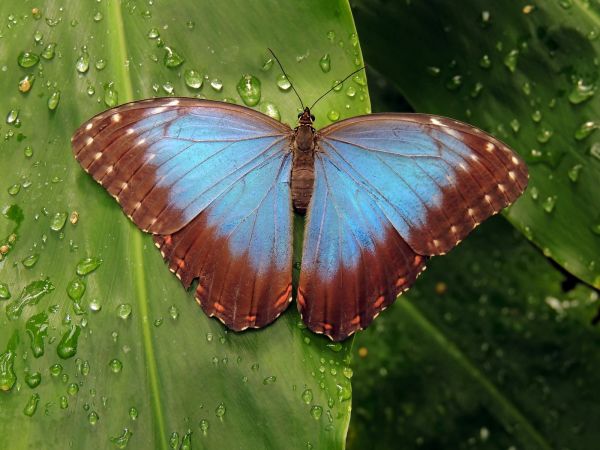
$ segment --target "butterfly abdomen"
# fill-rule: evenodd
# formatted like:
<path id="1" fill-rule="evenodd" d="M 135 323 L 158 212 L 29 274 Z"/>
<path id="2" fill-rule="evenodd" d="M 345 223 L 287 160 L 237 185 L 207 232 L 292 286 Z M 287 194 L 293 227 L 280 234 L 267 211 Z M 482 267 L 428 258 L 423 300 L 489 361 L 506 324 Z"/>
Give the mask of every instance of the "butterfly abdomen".
<path id="1" fill-rule="evenodd" d="M 303 215 L 305 214 L 312 196 L 315 176 L 314 171 L 314 151 L 315 147 L 314 138 L 314 129 L 309 125 L 300 125 L 296 130 L 293 145 L 293 159 L 291 181 L 291 190 L 293 207 L 296 212 Z"/>

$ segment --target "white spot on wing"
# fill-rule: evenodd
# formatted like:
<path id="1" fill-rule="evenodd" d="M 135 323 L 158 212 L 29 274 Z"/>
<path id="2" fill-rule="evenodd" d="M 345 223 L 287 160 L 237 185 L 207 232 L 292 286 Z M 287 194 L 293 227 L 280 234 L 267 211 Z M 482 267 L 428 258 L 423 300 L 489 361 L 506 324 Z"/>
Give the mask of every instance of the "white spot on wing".
<path id="1" fill-rule="evenodd" d="M 101 158 L 102 154 L 102 152 L 97 152 L 94 156 L 94 160 L 97 160 Z"/>
<path id="2" fill-rule="evenodd" d="M 117 113 L 113 115 L 112 114 L 111 120 L 116 123 L 120 121 L 122 117 L 121 114 Z"/>
<path id="3" fill-rule="evenodd" d="M 93 143 L 94 139 L 91 137 L 87 137 L 85 143 L 86 146 L 88 146 Z"/>
<path id="4" fill-rule="evenodd" d="M 129 135 L 134 133 L 134 129 L 133 128 L 129 128 L 126 130 L 126 134 Z"/>
<path id="5" fill-rule="evenodd" d="M 156 107 L 158 108 L 153 108 L 151 113 L 154 114 L 159 114 L 163 112 L 168 108 L 165 107 Z"/>
<path id="6" fill-rule="evenodd" d="M 430 120 L 431 123 L 435 125 L 442 126 L 443 126 L 443 123 L 437 119 L 433 117 L 431 117 Z"/>
<path id="7" fill-rule="evenodd" d="M 106 174 L 109 174 L 113 172 L 114 168 L 113 164 L 112 166 L 111 164 L 106 170 Z"/>
<path id="8" fill-rule="evenodd" d="M 512 156 L 512 159 L 511 157 L 513 164 L 517 165 L 519 164 L 519 160 L 514 156 Z"/>
<path id="9" fill-rule="evenodd" d="M 489 152 L 490 152 L 494 151 L 495 147 L 493 143 L 489 142 L 487 142 L 485 146 L 485 149 Z"/>
<path id="10" fill-rule="evenodd" d="M 515 173 L 513 171 L 509 171 L 509 173 L 508 173 L 510 178 L 513 180 L 517 179 L 516 178 Z"/>
<path id="11" fill-rule="evenodd" d="M 180 101 L 176 99 L 174 100 L 173 100 L 168 103 L 167 102 L 167 106 L 175 106 L 179 105 Z"/>
<path id="12" fill-rule="evenodd" d="M 502 184 L 498 184 L 497 187 L 498 188 L 500 192 L 504 192 L 505 190 L 504 186 Z"/>
<path id="13" fill-rule="evenodd" d="M 94 126 L 93 125 L 92 123 L 88 123 L 85 128 L 86 131 L 92 130 L 90 129 Z"/>

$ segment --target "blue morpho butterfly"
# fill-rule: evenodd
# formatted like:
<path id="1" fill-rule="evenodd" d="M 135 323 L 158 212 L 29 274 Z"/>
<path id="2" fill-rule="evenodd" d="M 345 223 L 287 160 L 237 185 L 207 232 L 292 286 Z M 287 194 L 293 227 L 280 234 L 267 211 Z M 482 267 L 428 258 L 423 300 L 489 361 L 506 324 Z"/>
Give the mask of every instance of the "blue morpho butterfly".
<path id="1" fill-rule="evenodd" d="M 309 329 L 338 341 L 363 328 L 413 284 L 430 256 L 444 254 L 458 244 L 473 228 L 514 201 L 526 187 L 529 172 L 521 158 L 500 141 L 470 125 L 440 116 L 390 113 L 353 117 L 315 131 L 310 108 L 304 108 L 295 129 L 255 110 L 223 102 L 183 98 L 156 98 L 122 105 L 94 117 L 77 130 L 71 143 L 77 160 L 119 203 L 130 219 L 145 232 L 151 233 L 166 262 L 187 289 L 197 277 L 196 299 L 208 316 L 215 316 L 233 330 L 264 327 L 278 317 L 292 300 L 292 223 L 294 211 L 307 216 L 297 300 L 299 312 Z"/>

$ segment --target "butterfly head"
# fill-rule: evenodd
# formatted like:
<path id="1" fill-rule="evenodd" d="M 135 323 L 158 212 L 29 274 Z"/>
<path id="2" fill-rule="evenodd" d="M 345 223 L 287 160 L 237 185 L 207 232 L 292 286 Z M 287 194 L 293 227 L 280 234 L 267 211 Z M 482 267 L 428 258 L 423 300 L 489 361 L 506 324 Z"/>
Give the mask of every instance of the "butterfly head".
<path id="1" fill-rule="evenodd" d="M 302 125 L 312 125 L 315 119 L 315 116 L 313 115 L 308 107 L 305 107 L 303 112 L 298 114 L 299 124 Z"/>

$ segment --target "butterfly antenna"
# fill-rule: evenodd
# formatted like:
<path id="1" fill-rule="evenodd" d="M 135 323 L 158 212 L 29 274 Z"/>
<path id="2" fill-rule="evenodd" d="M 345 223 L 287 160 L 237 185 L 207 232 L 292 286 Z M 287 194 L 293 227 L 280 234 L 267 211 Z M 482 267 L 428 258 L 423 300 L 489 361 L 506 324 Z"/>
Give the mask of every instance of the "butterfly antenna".
<path id="1" fill-rule="evenodd" d="M 291 87 L 298 98 L 301 104 L 303 110 L 305 109 L 304 105 L 300 96 L 293 85 L 290 78 L 288 76 L 279 60 L 275 54 L 272 49 L 268 48 L 269 51 L 273 56 L 277 63 L 281 69 L 284 75 L 289 82 Z"/>
<path id="2" fill-rule="evenodd" d="M 363 66 L 350 74 L 342 80 L 335 83 L 334 84 L 331 88 L 322 95 L 308 108 L 312 110 L 315 105 L 323 98 L 333 90 L 337 87 L 343 84 L 344 82 L 357 73 L 366 68 Z"/>

